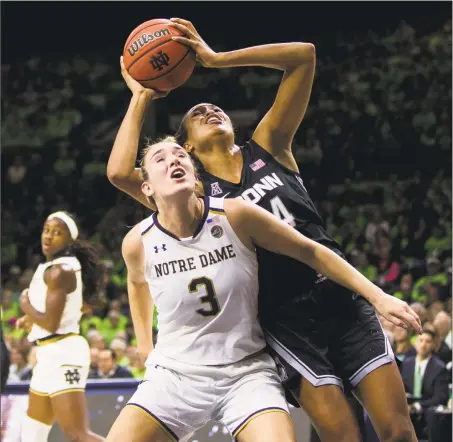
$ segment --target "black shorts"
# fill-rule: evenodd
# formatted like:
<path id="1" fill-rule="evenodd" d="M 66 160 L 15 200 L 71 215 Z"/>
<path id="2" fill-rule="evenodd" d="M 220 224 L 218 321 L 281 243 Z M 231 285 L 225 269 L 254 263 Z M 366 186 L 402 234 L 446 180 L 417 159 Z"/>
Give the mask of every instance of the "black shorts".
<path id="1" fill-rule="evenodd" d="M 347 391 L 353 388 L 368 374 L 377 368 L 394 360 L 393 351 L 376 315 L 374 307 L 362 297 L 326 280 L 314 286 L 310 291 L 306 292 L 282 306 L 276 306 L 262 323 L 270 352 L 275 357 L 280 373 L 288 388 L 293 389 L 300 385 L 300 376 L 305 377 L 313 386 L 336 385 Z"/>

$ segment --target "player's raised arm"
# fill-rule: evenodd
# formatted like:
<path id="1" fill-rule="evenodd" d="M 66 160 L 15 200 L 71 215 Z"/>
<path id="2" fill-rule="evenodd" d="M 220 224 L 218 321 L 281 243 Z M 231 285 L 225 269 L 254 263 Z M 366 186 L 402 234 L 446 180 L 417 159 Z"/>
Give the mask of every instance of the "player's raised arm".
<path id="1" fill-rule="evenodd" d="M 127 269 L 127 285 L 129 302 L 132 319 L 137 341 L 137 347 L 141 358 L 145 361 L 149 354 L 153 349 L 153 338 L 152 331 L 154 307 L 154 303 L 150 294 L 149 287 L 144 274 L 144 265 L 145 259 L 144 254 L 144 250 L 139 226 L 135 226 L 125 237 L 122 244 L 122 253 Z"/>
<path id="2" fill-rule="evenodd" d="M 310 43 L 293 42 L 291 43 L 271 44 L 246 48 L 228 52 L 216 53 L 205 43 L 191 23 L 184 19 L 172 19 L 175 27 L 185 34 L 187 38 L 181 37 L 173 37 L 173 39 L 189 46 L 197 53 L 198 60 L 206 67 L 220 68 L 246 66 L 261 66 L 285 71 L 275 101 L 256 129 L 252 138 L 261 146 L 277 157 L 290 152 L 293 138 L 305 114 L 311 93 L 314 76 L 316 55 L 314 45 Z"/>
<path id="3" fill-rule="evenodd" d="M 147 199 L 141 191 L 142 178 L 141 180 L 139 169 L 134 167 L 138 152 L 141 131 L 147 110 L 151 101 L 164 95 L 143 87 L 129 75 L 121 58 L 121 72 L 125 81 L 132 93 L 132 97 L 127 111 L 116 137 L 112 151 L 110 155 L 107 167 L 107 175 L 110 182 L 117 188 L 130 195 L 135 199 L 144 205 L 154 210 L 156 209 Z"/>
<path id="4" fill-rule="evenodd" d="M 326 247 L 306 237 L 259 206 L 237 199 L 225 200 L 224 206 L 226 214 L 231 224 L 242 241 L 251 249 L 255 245 L 273 252 L 288 256 L 306 264 L 329 279 L 341 285 L 362 296 L 375 306 L 377 311 L 394 324 L 403 327 L 412 327 L 416 332 L 421 332 L 420 319 L 407 303 L 384 293 L 381 289 L 366 278 L 346 261 Z"/>

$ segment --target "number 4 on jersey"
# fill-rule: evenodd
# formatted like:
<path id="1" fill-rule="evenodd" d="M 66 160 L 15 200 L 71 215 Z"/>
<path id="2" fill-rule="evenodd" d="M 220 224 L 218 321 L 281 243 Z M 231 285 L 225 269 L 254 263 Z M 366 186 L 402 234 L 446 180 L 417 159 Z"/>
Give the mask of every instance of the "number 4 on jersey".
<path id="1" fill-rule="evenodd" d="M 288 210 L 280 198 L 280 197 L 276 196 L 270 200 L 270 203 L 273 215 L 285 222 L 293 227 L 296 225 L 295 220 L 293 216 Z"/>

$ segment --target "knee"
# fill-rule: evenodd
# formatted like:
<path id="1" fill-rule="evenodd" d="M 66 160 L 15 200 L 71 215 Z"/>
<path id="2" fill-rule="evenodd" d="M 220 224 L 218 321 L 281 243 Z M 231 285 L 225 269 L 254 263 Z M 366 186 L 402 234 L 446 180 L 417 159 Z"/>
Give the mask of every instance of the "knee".
<path id="1" fill-rule="evenodd" d="M 358 427 L 351 415 L 343 415 L 340 413 L 329 412 L 329 410 L 325 410 L 317 416 L 313 423 L 317 430 L 322 441 L 349 442 L 360 441 L 360 435 Z"/>
<path id="2" fill-rule="evenodd" d="M 381 430 L 380 438 L 381 442 L 413 442 L 413 437 L 412 424 L 410 419 L 399 419 L 394 421 Z"/>

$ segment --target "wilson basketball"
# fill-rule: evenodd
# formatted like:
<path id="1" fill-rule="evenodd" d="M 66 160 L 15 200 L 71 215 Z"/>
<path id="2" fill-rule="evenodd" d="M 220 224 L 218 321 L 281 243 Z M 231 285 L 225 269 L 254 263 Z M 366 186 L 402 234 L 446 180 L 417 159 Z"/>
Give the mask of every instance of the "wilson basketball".
<path id="1" fill-rule="evenodd" d="M 169 91 L 182 85 L 191 75 L 195 66 L 196 56 L 192 49 L 178 42 L 171 40 L 172 36 L 182 36 L 183 34 L 172 26 L 172 21 L 165 19 L 153 19 L 145 22 L 134 29 L 127 39 L 123 53 L 123 59 L 125 66 L 132 77 L 145 87 L 161 91 Z"/>

